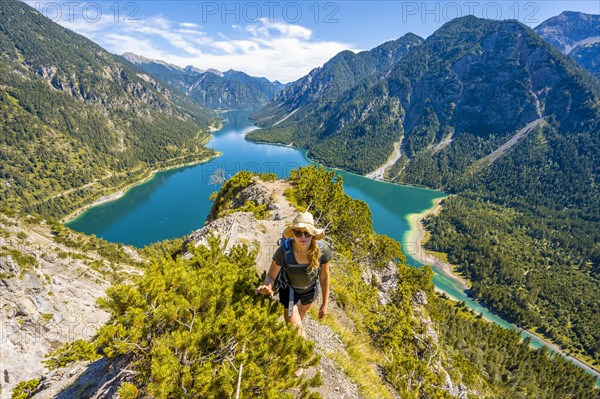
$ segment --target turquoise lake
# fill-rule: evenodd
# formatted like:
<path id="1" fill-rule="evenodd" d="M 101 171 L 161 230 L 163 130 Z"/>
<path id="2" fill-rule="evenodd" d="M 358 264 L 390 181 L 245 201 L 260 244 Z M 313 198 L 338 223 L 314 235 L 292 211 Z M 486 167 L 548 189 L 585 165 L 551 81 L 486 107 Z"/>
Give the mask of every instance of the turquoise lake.
<path id="1" fill-rule="evenodd" d="M 207 146 L 224 154 L 206 163 L 160 172 L 147 182 L 134 187 L 118 200 L 94 207 L 66 225 L 72 229 L 97 236 L 112 242 L 118 242 L 140 247 L 157 241 L 185 235 L 203 226 L 212 204 L 208 199 L 211 193 L 220 189 L 220 184 L 212 183 L 217 171 L 223 171 L 228 178 L 241 170 L 247 170 L 266 173 L 273 172 L 282 177 L 288 176 L 291 170 L 311 163 L 301 151 L 287 147 L 252 143 L 243 139 L 244 134 L 254 129 L 246 111 L 235 111 L 223 114 L 225 120 L 223 129 L 215 133 Z M 408 227 L 405 215 L 430 208 L 433 200 L 445 196 L 440 191 L 384 183 L 341 171 L 346 192 L 353 197 L 366 201 L 372 211 L 375 230 L 401 241 Z"/>
<path id="2" fill-rule="evenodd" d="M 267 173 L 272 172 L 281 177 L 287 177 L 292 169 L 312 163 L 301 151 L 289 147 L 252 143 L 244 140 L 244 134 L 256 128 L 248 118 L 250 111 L 232 111 L 223 114 L 223 128 L 214 134 L 207 146 L 224 154 L 206 163 L 160 172 L 147 182 L 132 188 L 122 197 L 112 202 L 93 207 L 66 225 L 74 230 L 95 235 L 112 242 L 117 242 L 142 247 L 154 242 L 186 235 L 202 227 L 211 207 L 210 194 L 220 189 L 220 184 L 214 184 L 214 177 L 223 171 L 227 178 L 242 170 Z M 446 195 L 435 190 L 384 183 L 346 172 L 339 171 L 343 179 L 345 191 L 352 197 L 367 202 L 372 213 L 374 229 L 379 233 L 387 235 L 402 243 L 409 263 L 414 266 L 423 265 L 412 257 L 404 240 L 409 229 L 407 215 L 431 208 L 433 201 Z M 469 297 L 454 280 L 447 277 L 434 268 L 434 283 L 437 288 L 458 300 L 463 301 L 472 309 L 486 318 L 506 328 L 518 329 Z M 544 345 L 537 337 L 521 332 L 532 338 L 532 346 L 537 347 Z M 599 375 L 588 369 L 591 374 Z"/>

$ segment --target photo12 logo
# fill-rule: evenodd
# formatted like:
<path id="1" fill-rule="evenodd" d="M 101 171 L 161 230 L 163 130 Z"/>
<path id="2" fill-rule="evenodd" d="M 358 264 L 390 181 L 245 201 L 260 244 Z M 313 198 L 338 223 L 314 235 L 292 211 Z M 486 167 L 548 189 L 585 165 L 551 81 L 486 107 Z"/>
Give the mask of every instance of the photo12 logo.
<path id="1" fill-rule="evenodd" d="M 275 174 L 279 176 L 289 176 L 291 171 L 300 167 L 301 165 L 295 162 L 280 163 L 275 161 L 269 162 L 249 162 L 245 163 L 237 162 L 232 163 L 220 162 L 214 162 L 198 165 L 201 169 L 201 177 L 203 184 L 208 183 L 216 185 L 220 185 L 240 171 L 248 171 L 257 174 Z"/>
<path id="2" fill-rule="evenodd" d="M 498 20 L 507 19 L 514 19 L 526 24 L 532 24 L 539 23 L 539 20 L 535 18 L 539 11 L 539 3 L 530 1 L 524 2 L 509 2 L 511 1 L 489 2 L 465 1 L 464 2 L 446 1 L 404 1 L 401 6 L 402 22 L 405 23 L 416 20 L 422 23 L 436 23 L 447 22 L 453 19 L 468 15 L 471 15 L 482 18 Z"/>
<path id="3" fill-rule="evenodd" d="M 211 2 L 202 2 L 201 9 L 203 23 L 213 22 L 217 21 L 223 23 L 257 23 L 264 19 L 270 22 L 279 21 L 284 21 L 288 23 L 298 23 L 302 21 L 307 22 L 311 21 L 315 23 L 338 23 L 339 3 L 330 1 L 322 2 L 315 1 L 315 2 L 306 1 L 290 2 L 268 1 L 260 2 L 251 1 L 223 2 L 209 1 Z"/>
<path id="4" fill-rule="evenodd" d="M 112 21 L 115 23 L 135 23 L 139 22 L 137 17 L 139 14 L 139 4 L 136 2 L 79 2 L 75 1 L 55 2 L 36 2 L 33 7 L 44 16 L 54 22 L 73 22 L 77 20 L 83 20 L 88 23 L 96 23 L 104 18 Z"/>

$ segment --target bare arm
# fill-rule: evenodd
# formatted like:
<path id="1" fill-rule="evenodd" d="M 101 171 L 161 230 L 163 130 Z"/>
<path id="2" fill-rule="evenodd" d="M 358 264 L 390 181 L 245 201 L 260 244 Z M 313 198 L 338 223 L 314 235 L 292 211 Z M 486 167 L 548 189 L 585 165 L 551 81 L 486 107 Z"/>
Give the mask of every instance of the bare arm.
<path id="1" fill-rule="evenodd" d="M 265 279 L 264 283 L 257 288 L 256 292 L 260 294 L 268 294 L 272 298 L 274 294 L 273 291 L 273 284 L 281 268 L 275 261 L 272 261 L 271 265 Z"/>
<path id="2" fill-rule="evenodd" d="M 319 311 L 319 318 L 323 318 L 327 313 L 327 309 L 329 300 L 330 280 L 330 261 L 321 266 L 320 274 L 319 277 L 320 285 L 322 293 L 322 304 Z"/>

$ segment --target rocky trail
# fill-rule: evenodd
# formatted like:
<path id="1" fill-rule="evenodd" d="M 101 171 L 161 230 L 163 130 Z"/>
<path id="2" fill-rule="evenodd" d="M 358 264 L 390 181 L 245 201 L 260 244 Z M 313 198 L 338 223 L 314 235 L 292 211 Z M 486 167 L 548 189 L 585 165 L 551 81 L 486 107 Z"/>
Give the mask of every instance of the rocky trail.
<path id="1" fill-rule="evenodd" d="M 269 220 L 257 220 L 251 213 L 245 212 L 235 213 L 216 220 L 191 235 L 187 241 L 200 245 L 206 244 L 206 238 L 211 232 L 220 234 L 222 238 L 226 239 L 229 246 L 237 244 L 245 244 L 257 250 L 256 267 L 259 274 L 268 270 L 271 263 L 272 256 L 278 247 L 277 242 L 286 226 L 296 216 L 297 211 L 284 196 L 285 189 L 290 188 L 290 184 L 282 181 L 266 182 L 260 180 L 240 193 L 240 197 L 245 201 L 252 199 L 261 204 L 268 203 L 272 216 Z M 347 357 L 346 349 L 340 337 L 325 324 L 307 315 L 303 323 L 307 339 L 314 342 L 316 350 L 321 356 L 321 360 L 318 366 L 306 370 L 306 377 L 312 377 L 319 369 L 323 380 L 323 385 L 315 389 L 325 399 L 339 399 L 343 398 L 354 399 L 365 398 L 360 393 L 358 387 L 347 374 L 343 372 L 333 359 L 334 354 Z M 352 323 L 341 309 L 336 306 L 335 302 L 330 300 L 329 313 L 339 322 L 351 329 Z M 318 310 L 322 299 L 320 295 L 313 307 Z"/>
<path id="2" fill-rule="evenodd" d="M 12 389 L 18 382 L 42 376 L 41 388 L 32 398 L 69 398 L 74 397 L 117 398 L 116 389 L 121 379 L 126 377 L 126 365 L 112 365 L 103 359 L 90 363 L 75 363 L 53 371 L 45 371 L 41 361 L 46 354 L 66 342 L 81 338 L 90 339 L 101 325 L 108 320 L 108 314 L 96 306 L 96 301 L 111 283 L 101 272 L 90 268 L 84 260 L 99 260 L 94 254 L 74 250 L 54 240 L 49 230 L 15 227 L 6 222 L 0 226 L 8 232 L 0 241 L 4 248 L 14 247 L 36 258 L 38 264 L 30 270 L 22 270 L 9 254 L 3 254 L 0 258 L 1 277 L 0 282 L 2 324 L 4 336 L 0 358 L 3 375 L 0 398 L 10 398 Z M 209 234 L 216 233 L 227 242 L 227 248 L 237 244 L 245 244 L 257 251 L 256 268 L 259 274 L 268 270 L 279 239 L 287 223 L 291 222 L 297 212 L 283 195 L 290 183 L 280 181 L 268 182 L 258 181 L 241 194 L 242 201 L 253 199 L 260 203 L 268 203 L 271 216 L 268 220 L 257 220 L 252 213 L 239 212 L 217 219 L 188 237 L 185 244 L 202 245 Z M 310 378 L 320 371 L 324 383 L 315 390 L 325 399 L 363 399 L 358 387 L 336 362 L 336 358 L 350 359 L 341 338 L 325 324 L 308 315 L 303 322 L 307 339 L 312 341 L 321 357 L 319 365 L 306 369 L 304 376 Z M 352 329 L 352 322 L 334 302 L 330 301 L 329 316 L 348 329 Z M 321 301 L 320 296 L 313 308 L 319 308 Z"/>

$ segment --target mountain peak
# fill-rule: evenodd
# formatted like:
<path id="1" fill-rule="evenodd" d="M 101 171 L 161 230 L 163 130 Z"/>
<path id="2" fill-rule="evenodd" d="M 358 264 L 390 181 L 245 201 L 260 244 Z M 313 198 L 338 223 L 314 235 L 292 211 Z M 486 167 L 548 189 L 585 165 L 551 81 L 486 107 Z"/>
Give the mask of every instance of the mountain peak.
<path id="1" fill-rule="evenodd" d="M 210 68 L 205 71 L 206 72 L 211 73 L 220 77 L 223 77 L 223 73 L 222 72 L 218 70 L 213 68 Z"/>
<path id="2" fill-rule="evenodd" d="M 200 74 L 206 72 L 206 71 L 196 67 L 192 65 L 189 65 L 184 68 L 186 71 L 193 72 Z"/>
<path id="3" fill-rule="evenodd" d="M 161 65 L 170 69 L 175 69 L 180 71 L 183 69 L 176 65 L 168 63 L 164 61 L 160 60 L 152 59 L 130 52 L 124 52 L 121 56 L 132 63 L 137 65 L 144 64 L 156 64 Z"/>
<path id="4" fill-rule="evenodd" d="M 133 63 L 143 63 L 152 62 L 152 60 L 143 56 L 130 52 L 126 52 L 122 54 L 122 57 Z"/>
<path id="5" fill-rule="evenodd" d="M 574 59 L 579 65 L 590 72 L 598 78 L 600 78 L 600 15 L 569 11 L 564 12 L 543 22 L 535 28 L 536 33 L 543 37 L 546 41 L 563 53 Z"/>
<path id="6" fill-rule="evenodd" d="M 587 19 L 590 17 L 598 17 L 599 15 L 583 13 L 584 12 L 572 11 L 567 10 L 560 13 L 558 17 L 565 17 L 572 18 Z"/>
<path id="7" fill-rule="evenodd" d="M 579 12 L 569 11 L 563 11 L 560 15 L 547 19 L 535 28 L 535 31 L 555 47 L 565 54 L 571 53 L 574 49 L 583 44 L 591 39 L 600 39 L 600 15 L 594 14 L 587 14 Z"/>

